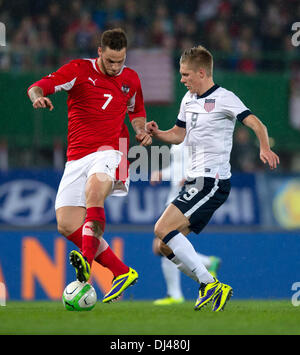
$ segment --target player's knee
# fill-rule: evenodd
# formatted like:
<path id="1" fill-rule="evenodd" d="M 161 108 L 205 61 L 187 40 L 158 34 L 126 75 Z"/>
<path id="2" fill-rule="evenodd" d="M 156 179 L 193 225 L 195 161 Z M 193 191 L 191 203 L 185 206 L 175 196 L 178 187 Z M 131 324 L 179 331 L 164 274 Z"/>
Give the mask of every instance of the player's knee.
<path id="1" fill-rule="evenodd" d="M 103 204 L 105 200 L 106 196 L 105 193 L 99 190 L 91 190 L 87 192 L 86 197 L 86 201 L 87 205 L 96 205 Z"/>
<path id="2" fill-rule="evenodd" d="M 65 237 L 67 237 L 73 233 L 76 229 L 73 225 L 71 225 L 63 223 L 58 223 L 57 228 L 58 232 Z"/>
<path id="3" fill-rule="evenodd" d="M 161 240 L 164 238 L 167 233 L 166 232 L 166 228 L 160 223 L 158 222 L 155 224 L 154 231 L 155 236 Z"/>

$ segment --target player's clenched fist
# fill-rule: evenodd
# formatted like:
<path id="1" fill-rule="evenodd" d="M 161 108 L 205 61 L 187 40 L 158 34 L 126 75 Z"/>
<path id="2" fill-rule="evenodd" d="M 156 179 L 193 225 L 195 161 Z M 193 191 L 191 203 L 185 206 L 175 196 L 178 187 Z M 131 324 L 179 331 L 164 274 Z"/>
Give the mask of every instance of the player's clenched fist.
<path id="1" fill-rule="evenodd" d="M 148 131 L 151 135 L 155 135 L 156 134 L 158 130 L 158 126 L 156 122 L 155 121 L 151 121 L 146 123 L 146 127 L 147 133 Z"/>

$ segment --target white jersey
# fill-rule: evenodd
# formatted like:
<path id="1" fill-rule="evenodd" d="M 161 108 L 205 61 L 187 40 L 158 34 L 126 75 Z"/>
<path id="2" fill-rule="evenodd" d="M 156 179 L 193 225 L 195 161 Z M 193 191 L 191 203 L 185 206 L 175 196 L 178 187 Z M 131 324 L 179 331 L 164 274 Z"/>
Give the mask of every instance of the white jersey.
<path id="1" fill-rule="evenodd" d="M 189 92 L 183 97 L 180 108 L 176 125 L 186 128 L 185 144 L 189 147 L 189 165 L 187 171 L 187 178 L 195 178 L 201 176 L 223 179 L 227 179 L 231 177 L 230 155 L 232 147 L 233 133 L 236 120 L 241 121 L 251 113 L 250 111 L 234 93 L 223 88 L 215 84 L 213 87 L 200 96 Z"/>
<path id="2" fill-rule="evenodd" d="M 162 175 L 162 180 L 170 180 L 170 188 L 167 199 L 166 205 L 168 205 L 178 194 L 182 186 L 182 180 L 186 178 L 186 158 L 189 158 L 186 154 L 185 147 L 185 142 L 181 142 L 183 143 L 177 145 L 175 144 L 172 145 L 170 151 L 170 165 L 165 168 L 161 171 Z"/>

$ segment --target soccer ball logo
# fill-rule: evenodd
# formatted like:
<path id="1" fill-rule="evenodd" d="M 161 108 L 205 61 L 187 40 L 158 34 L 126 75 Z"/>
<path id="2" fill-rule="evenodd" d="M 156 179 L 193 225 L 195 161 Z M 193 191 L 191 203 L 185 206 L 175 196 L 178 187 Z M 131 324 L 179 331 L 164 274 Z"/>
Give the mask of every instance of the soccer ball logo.
<path id="1" fill-rule="evenodd" d="M 70 311 L 89 311 L 94 308 L 97 301 L 97 297 L 95 289 L 90 284 L 77 281 L 75 281 L 67 285 L 63 293 L 62 300 L 65 308 Z"/>

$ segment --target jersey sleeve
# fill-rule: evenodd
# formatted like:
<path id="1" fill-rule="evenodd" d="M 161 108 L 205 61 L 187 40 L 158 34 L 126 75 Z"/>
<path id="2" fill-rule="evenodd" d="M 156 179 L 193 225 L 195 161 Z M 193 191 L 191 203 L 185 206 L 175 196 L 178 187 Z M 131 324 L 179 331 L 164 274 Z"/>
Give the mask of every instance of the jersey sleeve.
<path id="1" fill-rule="evenodd" d="M 226 113 L 230 118 L 237 119 L 238 121 L 242 122 L 244 118 L 253 113 L 244 105 L 244 104 L 234 93 L 230 92 L 224 98 L 223 103 L 224 109 Z"/>
<path id="2" fill-rule="evenodd" d="M 129 100 L 128 103 L 127 107 L 129 119 L 131 122 L 134 118 L 141 117 L 145 117 L 146 119 L 146 111 L 145 109 L 143 95 L 140 80 L 137 74 L 136 73 L 135 82 L 135 91 L 133 95 Z"/>
<path id="3" fill-rule="evenodd" d="M 41 87 L 43 91 L 43 95 L 46 96 L 57 92 L 63 90 L 68 91 L 72 89 L 76 82 L 78 74 L 78 68 L 79 64 L 75 61 L 71 61 L 60 68 L 56 71 L 44 77 L 40 80 L 34 83 L 28 88 L 27 93 L 32 87 L 36 86 Z"/>

